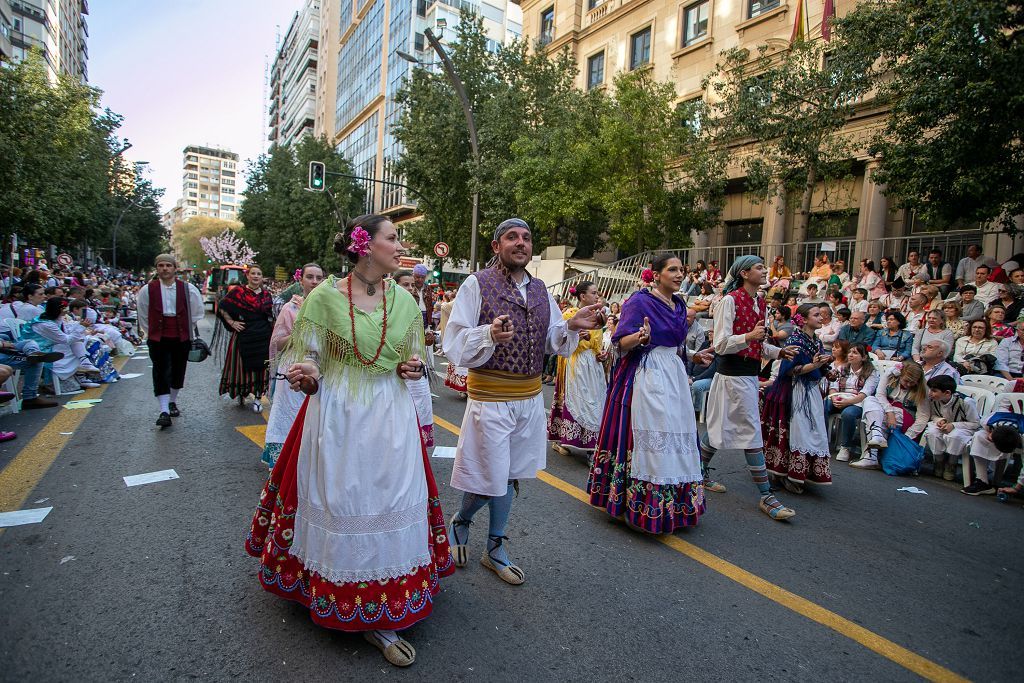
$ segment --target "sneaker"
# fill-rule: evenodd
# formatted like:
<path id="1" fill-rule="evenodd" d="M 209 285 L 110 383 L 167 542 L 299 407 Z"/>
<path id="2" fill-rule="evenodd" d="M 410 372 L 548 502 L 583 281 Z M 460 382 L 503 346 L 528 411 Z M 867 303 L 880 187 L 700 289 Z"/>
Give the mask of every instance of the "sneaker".
<path id="1" fill-rule="evenodd" d="M 0 405 L 8 402 L 15 398 L 16 395 L 13 393 L 4 391 L 0 391 Z"/>
<path id="2" fill-rule="evenodd" d="M 172 423 L 170 415 L 166 412 L 161 412 L 159 416 L 156 421 L 156 425 L 157 425 L 163 428 L 170 427 Z"/>
<path id="3" fill-rule="evenodd" d="M 83 388 L 97 388 L 102 386 L 102 384 L 91 379 L 86 375 L 76 377 L 79 386 Z"/>
<path id="4" fill-rule="evenodd" d="M 856 461 L 850 463 L 850 467 L 861 469 L 881 469 L 875 451 L 872 449 L 863 455 L 863 457 Z"/>
<path id="5" fill-rule="evenodd" d="M 23 400 L 22 404 L 22 408 L 28 410 L 34 409 L 53 408 L 58 407 L 58 402 L 45 399 L 37 396 L 37 397 L 31 399 Z"/>
<path id="6" fill-rule="evenodd" d="M 838 452 L 836 456 L 836 460 L 842 462 L 846 462 L 850 461 L 850 449 L 847 447 L 841 447 Z"/>
<path id="7" fill-rule="evenodd" d="M 979 479 L 975 479 L 970 485 L 961 488 L 961 492 L 967 495 L 973 496 L 984 495 L 994 495 L 996 491 L 995 487 L 988 483 L 983 482 Z"/>
<path id="8" fill-rule="evenodd" d="M 873 425 L 869 431 L 868 435 L 867 446 L 875 448 L 887 448 L 887 440 L 883 431 L 878 425 Z"/>
<path id="9" fill-rule="evenodd" d="M 77 369 L 78 372 L 92 376 L 100 376 L 101 372 L 92 362 L 87 359 L 82 359 Z"/>
<path id="10" fill-rule="evenodd" d="M 169 414 L 171 418 L 179 417 L 181 413 L 180 412 L 175 402 L 169 402 Z"/>

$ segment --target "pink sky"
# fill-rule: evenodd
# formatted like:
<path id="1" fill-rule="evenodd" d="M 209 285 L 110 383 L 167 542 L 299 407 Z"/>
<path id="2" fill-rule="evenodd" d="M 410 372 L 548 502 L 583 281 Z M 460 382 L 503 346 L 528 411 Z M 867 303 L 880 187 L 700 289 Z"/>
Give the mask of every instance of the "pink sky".
<path id="1" fill-rule="evenodd" d="M 89 82 L 104 91 L 103 105 L 124 116 L 121 132 L 133 145 L 125 157 L 150 162 L 149 178 L 159 187 L 167 188 L 161 204 L 167 211 L 181 195 L 182 149 L 189 144 L 217 146 L 240 154 L 244 169 L 246 160 L 255 158 L 266 145 L 263 92 L 264 60 L 274 58 L 276 26 L 283 36 L 301 0 L 93 0 L 89 5 Z"/>

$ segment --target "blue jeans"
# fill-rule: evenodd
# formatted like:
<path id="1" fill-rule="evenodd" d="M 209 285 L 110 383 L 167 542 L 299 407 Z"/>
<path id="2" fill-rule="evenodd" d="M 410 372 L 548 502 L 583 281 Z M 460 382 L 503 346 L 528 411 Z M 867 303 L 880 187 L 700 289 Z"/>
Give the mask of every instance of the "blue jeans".
<path id="1" fill-rule="evenodd" d="M 23 381 L 22 400 L 28 400 L 38 398 L 38 387 L 43 365 L 30 363 L 25 358 L 0 352 L 0 364 L 6 365 L 14 369 L 21 370 Z M 38 343 L 32 340 L 23 340 L 15 343 L 16 348 L 19 353 L 25 354 L 34 353 L 39 351 Z"/>
<path id="2" fill-rule="evenodd" d="M 712 379 L 701 379 L 693 382 L 690 387 L 693 406 L 695 411 L 699 413 L 702 408 L 704 398 L 710 389 Z"/>
<path id="3" fill-rule="evenodd" d="M 841 410 L 840 417 L 841 421 L 839 443 L 840 447 L 853 447 L 857 433 L 858 425 L 862 415 L 862 408 L 860 404 L 845 407 Z M 825 401 L 825 410 L 826 424 L 830 415 L 840 411 L 833 403 L 830 398 Z"/>

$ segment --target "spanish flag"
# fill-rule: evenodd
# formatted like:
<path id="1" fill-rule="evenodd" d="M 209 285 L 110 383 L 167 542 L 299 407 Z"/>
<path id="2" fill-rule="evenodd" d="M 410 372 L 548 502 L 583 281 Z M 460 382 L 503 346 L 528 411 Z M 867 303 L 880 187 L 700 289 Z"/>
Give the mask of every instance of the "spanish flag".
<path id="1" fill-rule="evenodd" d="M 808 32 L 807 23 L 807 14 L 805 6 L 807 0 L 797 0 L 797 4 L 793 31 L 791 37 L 791 44 L 796 42 L 805 40 Z"/>

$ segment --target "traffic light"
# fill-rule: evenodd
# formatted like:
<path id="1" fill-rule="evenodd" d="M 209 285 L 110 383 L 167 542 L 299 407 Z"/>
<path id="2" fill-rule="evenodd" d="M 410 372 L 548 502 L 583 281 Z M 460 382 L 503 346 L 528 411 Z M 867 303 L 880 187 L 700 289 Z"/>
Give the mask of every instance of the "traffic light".
<path id="1" fill-rule="evenodd" d="M 325 191 L 325 186 L 326 169 L 324 162 L 314 161 L 310 161 L 309 166 L 308 189 L 314 191 Z"/>

